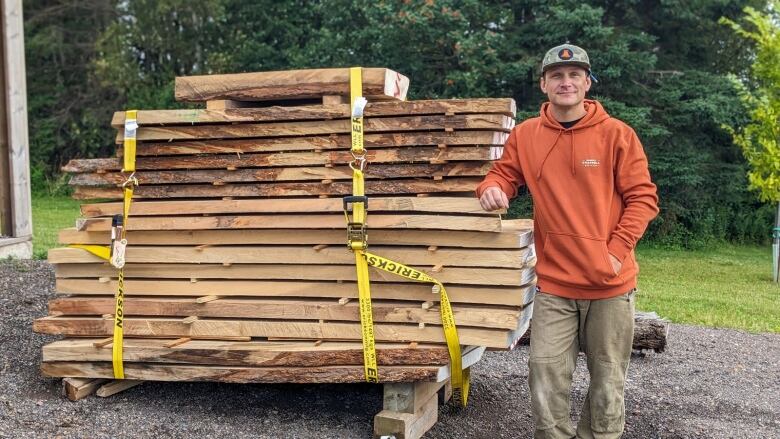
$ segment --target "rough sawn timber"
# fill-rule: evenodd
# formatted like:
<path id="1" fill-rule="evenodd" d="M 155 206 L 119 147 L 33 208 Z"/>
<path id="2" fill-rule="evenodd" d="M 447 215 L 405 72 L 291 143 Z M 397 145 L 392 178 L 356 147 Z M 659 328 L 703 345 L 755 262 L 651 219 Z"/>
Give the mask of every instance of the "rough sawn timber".
<path id="1" fill-rule="evenodd" d="M 242 244 L 323 245 L 332 245 L 343 246 L 345 242 L 345 231 L 333 229 L 307 229 L 303 230 L 283 229 L 225 229 L 221 230 L 164 230 L 150 231 L 128 230 L 128 241 L 136 245 L 223 245 Z M 526 228 L 515 231 L 507 229 L 507 221 L 503 220 L 501 233 L 470 231 L 450 231 L 370 228 L 370 237 L 372 245 L 411 245 L 443 247 L 512 249 L 527 247 L 532 242 L 532 230 Z M 79 231 L 74 228 L 66 228 L 59 232 L 59 244 L 89 244 L 110 245 L 110 234 L 106 231 Z"/>
<path id="2" fill-rule="evenodd" d="M 352 182 L 335 181 L 331 183 L 294 182 L 248 184 L 198 185 L 170 185 L 140 186 L 135 191 L 135 196 L 140 199 L 201 198 L 246 197 L 259 197 L 322 196 L 341 197 L 352 191 Z M 440 180 L 412 179 L 390 180 L 369 180 L 365 182 L 365 193 L 372 196 L 392 194 L 432 194 L 473 196 L 474 187 L 481 182 L 481 178 L 463 177 L 450 177 Z M 73 199 L 121 199 L 123 195 L 122 188 L 75 186 Z"/>
<path id="3" fill-rule="evenodd" d="M 351 129 L 351 119 L 336 119 L 338 120 L 250 123 L 201 125 L 148 126 L 137 128 L 137 141 L 171 141 L 175 140 L 249 138 L 343 134 L 349 133 Z M 419 131 L 469 130 L 485 130 L 509 132 L 514 125 L 514 119 L 500 114 L 485 114 L 471 115 L 435 116 L 402 116 L 364 119 L 364 133 Z M 123 143 L 124 128 L 120 128 L 116 137 L 116 144 Z"/>
<path id="4" fill-rule="evenodd" d="M 236 342 L 213 340 L 193 340 L 171 347 L 166 347 L 173 339 L 151 339 L 125 338 L 123 347 L 124 361 L 133 363 L 140 362 L 262 367 L 310 367 L 334 365 L 363 365 L 363 351 L 361 342 L 308 341 L 292 342 L 274 342 L 262 341 Z M 448 363 L 449 355 L 445 346 L 423 343 L 411 348 L 409 343 L 378 343 L 376 347 L 378 365 L 401 365 L 406 364 L 429 365 L 443 365 Z M 43 347 L 43 362 L 67 361 L 110 362 L 112 358 L 111 345 L 96 348 L 94 343 L 101 340 L 92 338 L 75 338 L 52 342 Z"/>
<path id="5" fill-rule="evenodd" d="M 240 154 L 220 154 L 201 156 L 175 156 L 139 157 L 136 161 L 137 171 L 180 169 L 184 170 L 201 169 L 233 169 L 264 167 L 295 167 L 306 166 L 343 165 L 353 161 L 350 151 L 324 151 L 322 152 L 293 152 Z M 380 163 L 404 163 L 421 162 L 439 164 L 449 161 L 491 161 L 490 147 L 459 146 L 446 148 L 430 147 L 418 147 L 368 150 L 366 158 L 371 164 Z M 61 169 L 66 172 L 75 173 L 121 171 L 124 162 L 119 158 L 100 158 L 96 159 L 73 159 Z"/>
<path id="6" fill-rule="evenodd" d="M 188 102 L 201 102 L 214 100 L 259 101 L 320 98 L 324 95 L 341 95 L 348 96 L 350 92 L 350 73 L 348 68 L 328 68 L 326 69 L 314 69 L 262 72 L 176 77 L 174 94 L 177 101 Z M 363 95 L 370 100 L 405 100 L 409 85 L 409 78 L 395 71 L 384 68 L 361 68 Z"/>
<path id="7" fill-rule="evenodd" d="M 273 122 L 303 120 L 320 120 L 350 118 L 350 104 L 337 104 L 335 105 L 314 105 L 276 106 L 257 108 L 241 108 L 216 110 L 206 109 L 158 110 L 138 110 L 137 115 L 137 123 L 141 126 L 158 125 L 199 124 L 249 122 Z M 516 110 L 515 100 L 508 98 L 494 98 L 492 99 L 459 99 L 437 100 L 396 101 L 369 102 L 364 109 L 364 117 L 448 114 L 502 114 L 514 118 Z M 125 119 L 125 111 L 116 111 L 113 116 L 111 125 L 116 128 L 123 128 Z"/>
<path id="8" fill-rule="evenodd" d="M 136 336 L 197 337 L 281 337 L 311 339 L 361 340 L 360 326 L 352 322 L 280 321 L 252 319 L 197 319 L 190 321 L 173 318 L 150 318 L 130 317 L 123 320 L 124 334 L 129 337 Z M 48 334 L 72 336 L 110 336 L 113 332 L 114 321 L 100 317 L 89 317 L 52 316 L 36 319 L 33 324 L 34 331 Z M 377 322 L 374 327 L 376 341 L 395 342 L 407 342 L 446 343 L 442 326 L 432 324 L 421 327 L 416 324 L 383 323 Z M 509 347 L 512 342 L 512 330 L 459 326 L 458 333 L 461 344 L 480 346 L 502 349 Z"/>
<path id="9" fill-rule="evenodd" d="M 216 246 L 201 248 L 186 246 L 128 246 L 126 253 L 126 263 L 131 264 L 151 263 L 238 264 L 285 264 L 354 265 L 356 256 L 345 248 L 330 247 L 319 249 L 305 246 Z M 503 268 L 523 268 L 534 265 L 535 260 L 534 253 L 527 248 L 519 250 L 459 249 L 441 248 L 433 252 L 421 247 L 386 246 L 372 246 L 370 252 L 394 261 L 398 261 L 410 266 L 423 265 L 427 266 Z M 49 251 L 48 259 L 51 264 L 72 263 L 102 263 L 104 260 L 81 248 L 54 248 Z"/>
<path id="10" fill-rule="evenodd" d="M 128 297 L 124 303 L 123 315 L 127 317 L 138 316 L 225 318 L 239 318 L 346 321 L 360 322 L 359 305 L 356 300 L 342 304 L 335 300 L 289 298 L 269 299 L 220 298 L 204 303 L 198 303 L 196 298 L 162 298 Z M 455 304 L 452 309 L 457 325 L 504 329 L 516 329 L 522 311 L 518 308 Z M 423 309 L 419 303 L 399 301 L 374 300 L 371 305 L 374 322 L 441 324 L 440 310 L 437 304 Z M 112 314 L 117 302 L 113 298 L 85 296 L 55 299 L 49 303 L 49 311 L 52 315 L 89 316 Z"/>
<path id="11" fill-rule="evenodd" d="M 311 281 L 287 281 L 281 282 L 257 280 L 235 280 L 225 279 L 213 280 L 192 278 L 188 279 L 172 279 L 160 278 L 151 280 L 130 278 L 125 279 L 125 293 L 127 297 L 144 296 L 188 297 L 195 296 L 217 295 L 221 297 L 303 297 L 340 299 L 344 298 L 355 300 L 359 296 L 353 268 L 347 273 L 348 267 L 344 267 L 343 277 L 354 280 L 352 282 L 322 281 L 323 275 L 310 266 L 306 266 L 309 271 L 316 271 L 310 277 Z M 522 277 L 515 275 L 515 286 L 501 286 L 494 282 L 487 285 L 446 285 L 451 303 L 467 303 L 487 305 L 524 306 L 533 300 L 535 276 L 533 270 L 526 270 Z M 97 296 L 109 296 L 117 292 L 116 270 L 105 266 L 86 266 L 80 264 L 72 266 L 57 265 L 56 289 L 58 293 Z M 416 301 L 420 303 L 439 299 L 432 292 L 430 285 L 418 283 L 398 283 L 402 278 L 374 270 L 371 274 L 373 299 L 381 299 Z M 442 282 L 449 283 L 451 276 L 444 276 L 450 271 L 446 269 L 436 275 Z M 330 268 L 334 280 L 342 277 L 340 273 L 333 274 Z M 63 277 L 77 274 L 76 278 Z M 187 273 L 178 273 L 181 277 Z"/>
<path id="12" fill-rule="evenodd" d="M 136 156 L 214 154 L 240 154 L 260 152 L 305 151 L 350 150 L 350 135 L 331 135 L 284 137 L 214 140 L 181 140 L 173 142 L 142 142 L 137 144 Z M 365 134 L 364 139 L 364 146 L 370 150 L 386 148 L 433 146 L 447 147 L 468 145 L 477 146 L 494 146 L 493 160 L 501 156 L 501 147 L 509 136 L 507 132 L 481 131 L 432 132 L 416 132 Z M 123 151 L 120 145 L 117 149 L 117 157 L 123 157 Z"/>
<path id="13" fill-rule="evenodd" d="M 131 203 L 130 216 L 156 216 L 196 214 L 257 213 L 342 213 L 344 202 L 340 199 L 244 199 L 242 200 L 202 200 L 180 201 L 138 201 Z M 394 197 L 375 197 L 370 200 L 371 212 L 425 212 L 466 214 L 484 216 L 495 216 L 506 211 L 501 210 L 490 212 L 484 211 L 476 198 L 452 197 Z M 122 213 L 123 202 L 82 204 L 80 209 L 83 217 L 111 216 Z"/>

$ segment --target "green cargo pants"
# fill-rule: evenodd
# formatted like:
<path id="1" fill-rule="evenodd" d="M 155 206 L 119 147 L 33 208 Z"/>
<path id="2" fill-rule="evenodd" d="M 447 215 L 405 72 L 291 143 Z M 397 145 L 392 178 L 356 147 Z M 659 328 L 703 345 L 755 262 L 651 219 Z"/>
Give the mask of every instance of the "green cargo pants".
<path id="1" fill-rule="evenodd" d="M 628 293 L 613 298 L 597 300 L 576 300 L 563 298 L 542 292 L 536 294 L 531 329 L 529 369 L 529 383 L 536 438 L 554 439 L 561 438 L 603 439 L 620 437 L 624 429 L 624 387 L 632 346 L 634 326 L 634 290 Z M 575 434 L 570 417 L 570 396 L 572 377 L 580 350 L 586 354 L 590 380 L 590 385 L 581 413 L 581 417 Z"/>

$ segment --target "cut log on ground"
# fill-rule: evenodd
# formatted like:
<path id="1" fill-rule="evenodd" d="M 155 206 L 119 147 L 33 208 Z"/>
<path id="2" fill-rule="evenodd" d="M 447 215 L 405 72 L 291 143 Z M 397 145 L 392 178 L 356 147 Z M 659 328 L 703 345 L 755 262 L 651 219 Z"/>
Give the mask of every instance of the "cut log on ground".
<path id="1" fill-rule="evenodd" d="M 652 350 L 657 353 L 662 353 L 666 349 L 669 330 L 668 320 L 662 319 L 654 312 L 637 312 L 635 315 L 635 324 L 633 344 L 633 349 L 638 351 L 647 350 Z"/>

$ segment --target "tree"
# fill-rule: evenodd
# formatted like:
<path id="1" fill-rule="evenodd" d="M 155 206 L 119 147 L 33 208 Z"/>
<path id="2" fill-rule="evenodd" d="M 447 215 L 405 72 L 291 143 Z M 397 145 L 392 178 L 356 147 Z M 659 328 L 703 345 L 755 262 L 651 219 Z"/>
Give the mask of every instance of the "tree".
<path id="1" fill-rule="evenodd" d="M 724 124 L 740 132 L 750 119 L 726 74 L 747 75 L 752 58 L 744 39 L 716 21 L 721 16 L 737 18 L 746 5 L 761 10 L 766 0 L 514 0 L 378 0 L 369 8 L 359 0 L 137 0 L 133 1 L 101 0 L 25 0 L 30 100 L 31 153 L 38 168 L 53 176 L 61 163 L 73 157 L 107 156 L 114 152 L 113 132 L 108 122 L 113 111 L 129 108 L 169 108 L 185 106 L 173 100 L 174 76 L 322 67 L 387 66 L 411 77 L 410 99 L 441 98 L 514 97 L 518 104 L 518 120 L 537 115 L 544 98 L 538 87 L 540 58 L 548 48 L 567 41 L 587 49 L 600 82 L 592 90 L 592 96 L 602 101 L 609 113 L 634 127 L 644 144 L 661 200 L 661 214 L 649 227 L 646 239 L 666 245 L 691 248 L 725 240 L 763 242 L 775 207 L 759 200 L 748 190 L 748 165 Z M 529 217 L 531 201 L 525 196 L 513 205 L 512 213 Z"/>
<path id="2" fill-rule="evenodd" d="M 60 166 L 72 157 L 111 154 L 111 144 L 104 141 L 111 136 L 110 111 L 119 103 L 112 91 L 96 84 L 91 73 L 91 62 L 95 56 L 95 42 L 109 23 L 116 19 L 113 0 L 24 0 L 24 22 L 30 142 L 31 176 L 34 191 L 57 190 L 63 180 L 58 178 Z"/>
<path id="3" fill-rule="evenodd" d="M 740 36 L 755 43 L 754 55 L 749 77 L 742 81 L 734 76 L 733 80 L 736 88 L 750 116 L 750 122 L 740 128 L 729 127 L 735 144 L 741 148 L 750 166 L 748 177 L 750 188 L 756 190 L 761 200 L 778 203 L 774 232 L 773 255 L 773 280 L 777 283 L 780 276 L 778 263 L 780 248 L 780 52 L 780 0 L 772 0 L 769 5 L 767 12 L 762 13 L 751 7 L 744 8 L 746 22 L 750 28 L 725 18 L 720 21 L 729 26 Z"/>

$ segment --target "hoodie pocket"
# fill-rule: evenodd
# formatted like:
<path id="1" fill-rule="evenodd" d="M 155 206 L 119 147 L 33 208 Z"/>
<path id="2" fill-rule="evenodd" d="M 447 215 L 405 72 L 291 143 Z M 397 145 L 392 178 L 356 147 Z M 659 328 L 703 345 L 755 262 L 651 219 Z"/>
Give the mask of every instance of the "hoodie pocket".
<path id="1" fill-rule="evenodd" d="M 536 265 L 538 274 L 564 284 L 579 287 L 591 288 L 604 286 L 617 277 L 609 260 L 607 246 L 605 240 L 591 238 L 568 234 L 548 232 L 546 238 L 543 251 L 544 257 L 544 263 Z"/>

